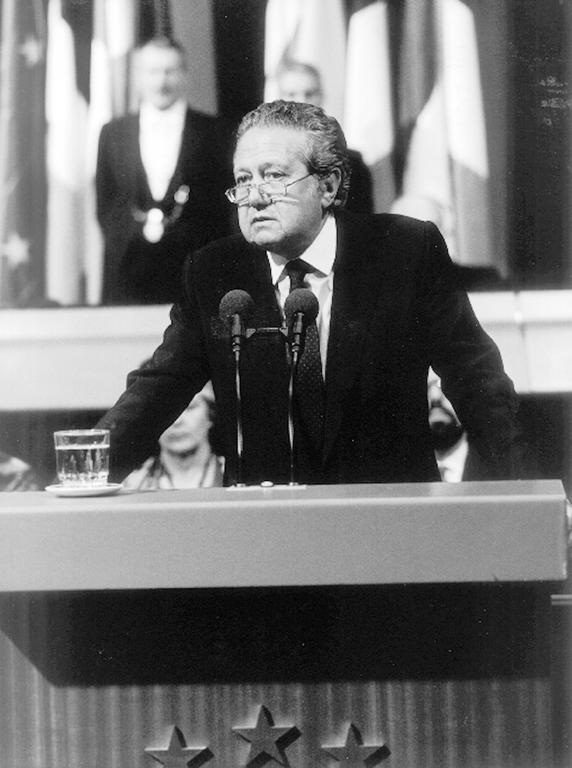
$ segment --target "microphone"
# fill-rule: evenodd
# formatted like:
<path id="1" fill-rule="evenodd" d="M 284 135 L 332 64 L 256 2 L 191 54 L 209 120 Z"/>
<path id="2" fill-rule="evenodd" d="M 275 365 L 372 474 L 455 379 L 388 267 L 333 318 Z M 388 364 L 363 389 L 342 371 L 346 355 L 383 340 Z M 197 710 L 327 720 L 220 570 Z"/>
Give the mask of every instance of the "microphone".
<path id="1" fill-rule="evenodd" d="M 226 293 L 223 297 L 219 305 L 219 317 L 230 327 L 233 353 L 237 356 L 240 351 L 241 343 L 245 333 L 245 324 L 252 315 L 254 308 L 254 303 L 252 298 L 245 290 L 235 289 Z"/>
<path id="2" fill-rule="evenodd" d="M 297 358 L 300 348 L 302 336 L 306 327 L 316 319 L 319 311 L 319 303 L 313 292 L 308 289 L 298 288 L 290 292 L 285 301 L 284 310 L 290 334 L 290 343 L 293 357 Z"/>
<path id="3" fill-rule="evenodd" d="M 242 461 L 243 445 L 242 408 L 240 366 L 240 353 L 242 341 L 245 334 L 245 324 L 254 310 L 254 303 L 252 298 L 246 291 L 236 289 L 228 292 L 224 295 L 219 305 L 219 317 L 230 327 L 232 348 L 235 362 L 236 425 L 236 454 L 237 458 L 236 487 L 244 486 L 243 479 Z"/>

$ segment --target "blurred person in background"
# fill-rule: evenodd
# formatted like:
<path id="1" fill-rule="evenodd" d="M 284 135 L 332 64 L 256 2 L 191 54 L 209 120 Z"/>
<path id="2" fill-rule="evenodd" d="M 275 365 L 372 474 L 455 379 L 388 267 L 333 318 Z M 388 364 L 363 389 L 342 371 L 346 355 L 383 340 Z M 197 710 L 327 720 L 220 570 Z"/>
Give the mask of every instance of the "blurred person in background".
<path id="1" fill-rule="evenodd" d="M 212 386 L 210 382 L 194 397 L 185 410 L 161 436 L 159 440 L 159 454 L 147 459 L 140 468 L 133 471 L 124 481 L 124 487 L 130 489 L 149 490 L 222 486 L 223 476 L 222 460 L 214 452 L 212 438 L 215 416 L 215 404 Z"/>
<path id="2" fill-rule="evenodd" d="M 428 417 L 437 463 L 442 480 L 449 482 L 459 482 L 464 479 L 465 466 L 469 449 L 467 436 L 450 401 L 446 398 L 442 391 L 440 378 L 430 369 L 428 377 Z"/>
<path id="3" fill-rule="evenodd" d="M 487 477 L 486 467 L 475 450 L 471 448 L 467 434 L 458 417 L 451 403 L 442 391 L 440 377 L 430 368 L 427 387 L 429 424 L 437 463 L 442 480 L 446 482 L 455 482 L 492 479 Z"/>
<path id="4" fill-rule="evenodd" d="M 276 75 L 279 96 L 282 100 L 314 104 L 323 108 L 324 95 L 321 76 L 318 70 L 313 65 L 295 60 L 284 60 L 281 64 Z M 372 181 L 370 172 L 359 152 L 348 148 L 348 156 L 351 174 L 346 209 L 358 213 L 373 213 Z"/>
<path id="5" fill-rule="evenodd" d="M 33 469 L 23 461 L 0 450 L 0 491 L 35 491 L 39 490 L 39 482 Z"/>
<path id="6" fill-rule="evenodd" d="M 222 190 L 228 185 L 231 135 L 223 120 L 191 109 L 184 97 L 187 64 L 184 50 L 176 41 L 164 37 L 148 40 L 135 53 L 135 70 L 140 101 L 139 112 L 115 119 L 103 127 L 99 141 L 96 175 L 97 216 L 105 239 L 102 304 L 161 304 L 176 301 L 181 283 L 181 265 L 186 254 L 229 232 L 231 221 Z"/>

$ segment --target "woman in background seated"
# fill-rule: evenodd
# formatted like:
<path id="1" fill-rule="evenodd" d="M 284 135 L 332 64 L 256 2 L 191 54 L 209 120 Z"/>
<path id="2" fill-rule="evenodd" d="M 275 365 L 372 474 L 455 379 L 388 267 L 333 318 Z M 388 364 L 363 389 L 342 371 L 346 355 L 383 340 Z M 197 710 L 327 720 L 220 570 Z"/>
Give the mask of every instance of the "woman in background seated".
<path id="1" fill-rule="evenodd" d="M 214 453 L 211 438 L 214 421 L 215 406 L 212 386 L 209 382 L 193 399 L 182 414 L 162 435 L 159 440 L 159 454 L 149 458 L 126 478 L 123 484 L 125 488 L 143 490 L 172 489 L 222 486 L 223 472 L 222 460 Z"/>
<path id="2" fill-rule="evenodd" d="M 0 491 L 37 491 L 39 488 L 39 484 L 33 469 L 30 466 L 20 459 L 0 451 Z"/>

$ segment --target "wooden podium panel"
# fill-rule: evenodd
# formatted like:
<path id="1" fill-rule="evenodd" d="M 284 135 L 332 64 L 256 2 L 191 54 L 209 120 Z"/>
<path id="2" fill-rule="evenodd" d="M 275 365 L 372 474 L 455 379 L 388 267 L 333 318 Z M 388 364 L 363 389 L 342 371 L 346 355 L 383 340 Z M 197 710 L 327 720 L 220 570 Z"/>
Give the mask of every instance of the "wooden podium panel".
<path id="1" fill-rule="evenodd" d="M 39 768 L 118 768 L 275 766 L 330 768 L 342 766 L 505 768 L 558 768 L 551 702 L 550 593 L 565 573 L 565 500 L 559 483 L 474 485 L 453 489 L 442 485 L 300 488 L 295 497 L 285 489 L 123 495 L 99 500 L 52 499 L 45 494 L 13 494 L 0 511 L 3 592 L 0 596 L 0 765 Z M 227 529 L 236 546 L 233 558 L 230 546 L 206 537 L 210 525 L 219 540 Z M 261 583 L 245 583 L 245 558 Z M 442 548 L 421 546 L 422 537 L 442 540 Z M 153 576 L 173 584 L 151 588 Z M 123 580 L 122 588 L 109 588 L 110 577 Z M 528 536 L 538 539 L 538 559 Z M 227 583 L 235 570 L 239 587 Z M 161 547 L 152 547 L 162 528 Z M 485 536 L 487 527 L 501 543 Z M 127 586 L 129 572 L 138 586 Z M 479 577 L 478 560 L 487 563 Z M 75 543 L 77 560 L 68 556 Z M 386 558 L 382 571 L 375 558 Z"/>

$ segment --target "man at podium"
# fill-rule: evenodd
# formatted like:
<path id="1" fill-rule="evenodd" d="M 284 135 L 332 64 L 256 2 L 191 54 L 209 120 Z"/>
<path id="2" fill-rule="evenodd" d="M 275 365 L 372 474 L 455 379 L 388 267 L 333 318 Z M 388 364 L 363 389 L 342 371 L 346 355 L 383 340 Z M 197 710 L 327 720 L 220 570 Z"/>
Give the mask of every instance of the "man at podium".
<path id="1" fill-rule="evenodd" d="M 163 341 L 144 368 L 131 374 L 129 387 L 98 425 L 112 430 L 112 471 L 116 481 L 142 461 L 161 433 L 210 378 L 213 383 L 225 460 L 225 484 L 396 482 L 440 480 L 428 423 L 427 376 L 430 365 L 436 372 L 490 478 L 519 478 L 524 471 L 517 398 L 496 346 L 478 322 L 436 225 L 396 214 L 359 215 L 343 210 L 350 182 L 346 140 L 337 121 L 314 104 L 279 101 L 262 104 L 244 117 L 237 131 L 233 163 L 235 185 L 225 193 L 237 210 L 240 233 L 216 241 L 186 258 L 181 300 L 173 306 Z"/>

